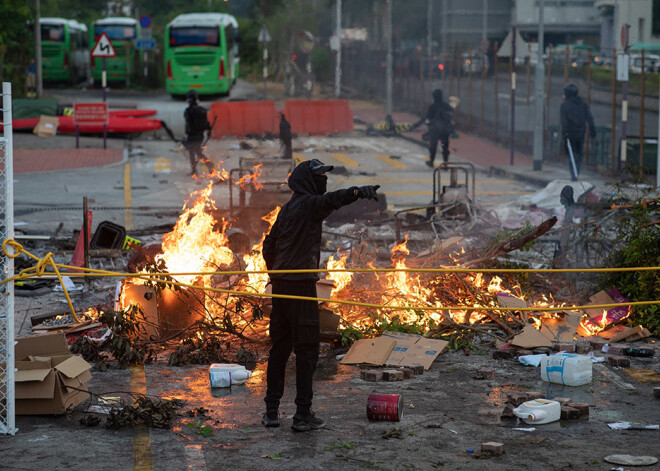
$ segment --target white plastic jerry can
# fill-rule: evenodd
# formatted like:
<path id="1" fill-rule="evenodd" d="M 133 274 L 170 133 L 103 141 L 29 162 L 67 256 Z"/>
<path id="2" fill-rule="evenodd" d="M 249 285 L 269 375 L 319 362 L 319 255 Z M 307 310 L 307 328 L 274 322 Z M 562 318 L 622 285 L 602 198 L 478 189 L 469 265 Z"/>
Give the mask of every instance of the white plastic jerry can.
<path id="1" fill-rule="evenodd" d="M 592 360 L 587 356 L 561 352 L 556 354 L 546 357 L 541 360 L 541 378 L 543 381 L 571 386 L 578 386 L 590 383 L 592 380 Z"/>
<path id="2" fill-rule="evenodd" d="M 557 421 L 561 416 L 561 406 L 559 402 L 545 399 L 537 399 L 525 402 L 513 410 L 514 415 L 522 419 L 527 424 L 544 424 Z"/>
<path id="3" fill-rule="evenodd" d="M 243 365 L 233 364 L 212 364 L 209 368 L 209 374 L 210 384 L 212 388 L 218 388 L 229 387 L 232 385 L 243 384 L 246 380 L 252 376 L 252 372 L 246 369 Z"/>

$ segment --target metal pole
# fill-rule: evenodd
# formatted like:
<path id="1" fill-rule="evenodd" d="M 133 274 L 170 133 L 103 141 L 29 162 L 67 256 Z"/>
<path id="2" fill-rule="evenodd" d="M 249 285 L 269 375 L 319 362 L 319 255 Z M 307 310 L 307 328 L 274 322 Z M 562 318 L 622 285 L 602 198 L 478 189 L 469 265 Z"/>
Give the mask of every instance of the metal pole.
<path id="1" fill-rule="evenodd" d="M 342 56 L 341 44 L 342 26 L 342 0 L 336 0 L 336 18 L 337 16 L 336 25 L 337 49 L 336 53 L 335 74 L 335 97 L 339 98 L 341 94 L 341 78 L 342 72 L 341 68 Z"/>
<path id="2" fill-rule="evenodd" d="M 516 56 L 516 29 L 515 25 L 512 29 L 512 51 L 510 60 L 511 64 L 511 76 L 510 119 L 510 165 L 514 166 L 515 126 L 515 101 L 516 79 L 516 66 L 515 62 Z"/>
<path id="3" fill-rule="evenodd" d="M 544 75 L 543 51 L 544 49 L 544 4 L 545 0 L 539 0 L 539 23 L 537 44 L 538 48 L 537 55 L 537 61 L 535 73 L 535 100 L 536 104 L 535 111 L 535 120 L 533 150 L 533 171 L 542 171 L 544 140 Z"/>
<path id="4" fill-rule="evenodd" d="M 40 17 L 40 0 L 35 0 L 35 47 L 36 87 L 37 98 L 41 98 L 43 94 L 43 86 L 42 63 L 41 38 Z"/>
<path id="5" fill-rule="evenodd" d="M 433 0 L 428 0 L 427 7 L 427 56 L 430 58 L 432 55 L 432 28 L 433 24 L 432 20 L 433 12 Z"/>
<path id="6" fill-rule="evenodd" d="M 644 118 L 645 112 L 645 51 L 643 48 L 642 53 L 642 61 L 640 99 L 640 136 L 639 159 L 639 177 L 641 182 L 643 175 L 643 170 L 644 142 L 645 132 L 644 128 L 645 124 Z"/>
<path id="7" fill-rule="evenodd" d="M 488 21 L 488 0 L 483 0 L 482 24 L 482 41 L 484 44 L 487 39 Z"/>
<path id="8" fill-rule="evenodd" d="M 498 79 L 497 60 L 498 45 L 497 41 L 494 45 L 494 95 L 493 93 L 494 101 L 494 122 L 495 138 L 499 138 L 499 116 L 498 87 L 499 83 Z"/>
<path id="9" fill-rule="evenodd" d="M 387 0 L 387 24 L 388 28 L 386 66 L 386 115 L 391 117 L 392 109 L 393 76 L 393 72 L 392 39 L 393 34 L 392 31 L 392 6 L 393 0 Z"/>
<path id="10" fill-rule="evenodd" d="M 446 74 L 448 70 L 448 59 L 447 61 L 448 53 L 448 10 L 447 6 L 448 4 L 448 0 L 442 0 L 441 30 L 442 36 L 442 41 L 441 54 L 443 67 L 441 76 L 442 82 L 442 87 L 445 88 L 445 82 Z"/>
<path id="11" fill-rule="evenodd" d="M 106 69 L 106 59 L 104 56 L 102 59 L 102 80 L 103 98 L 103 102 L 106 102 L 106 86 L 107 82 Z"/>
<path id="12" fill-rule="evenodd" d="M 17 430 L 15 426 L 15 369 L 14 346 L 14 283 L 10 282 L 4 285 L 1 304 L 4 308 L 4 312 L 0 312 L 0 318 L 4 317 L 4 349 L 0 349 L 0 358 L 4 357 L 4 376 L 4 403 L 6 424 L 1 423 L 2 415 L 0 415 L 0 433 L 6 433 L 14 435 Z M 3 209 L 4 213 L 4 232 L 7 239 L 14 239 L 14 211 L 13 188 L 13 136 L 12 113 L 12 96 L 11 83 L 3 81 L 3 115 L 5 148 L 4 153 L 4 176 L 5 204 Z M 11 278 L 14 274 L 14 259 L 7 256 L 4 260 L 4 276 Z M 13 253 L 13 249 L 8 250 Z"/>
<path id="13" fill-rule="evenodd" d="M 613 176 L 616 172 L 616 161 L 617 163 L 616 154 L 616 94 L 617 58 L 616 48 L 613 49 L 612 74 L 612 97 L 611 101 L 612 105 L 611 112 L 612 110 L 611 145 L 611 162 L 610 171 Z"/>
<path id="14" fill-rule="evenodd" d="M 88 223 L 89 225 L 88 214 L 88 200 L 87 196 L 83 196 L 83 233 L 84 251 L 83 249 L 84 257 L 84 268 L 89 268 L 89 230 Z"/>
<path id="15" fill-rule="evenodd" d="M 468 94 L 467 117 L 467 126 L 470 130 L 472 127 L 472 112 L 473 114 L 472 105 L 472 78 L 473 74 L 472 69 L 473 64 L 472 61 L 473 59 L 471 53 L 469 57 L 470 63 L 468 69 Z"/>
<path id="16" fill-rule="evenodd" d="M 482 63 L 481 75 L 480 86 L 480 110 L 479 127 L 479 131 L 483 133 L 484 119 L 485 84 L 486 74 L 487 72 L 485 64 L 485 59 Z M 483 51 L 484 56 L 489 52 L 484 48 L 484 53 Z"/>
<path id="17" fill-rule="evenodd" d="M 628 110 L 628 102 L 627 98 L 628 90 L 628 81 L 624 81 L 622 85 L 622 100 L 621 123 L 621 156 L 619 164 L 619 169 L 624 171 L 627 164 L 627 132 Z M 626 44 L 623 51 L 624 55 L 628 55 L 629 51 L 628 45 Z M 624 26 L 629 30 L 629 24 Z"/>
<path id="18" fill-rule="evenodd" d="M 590 45 L 589 50 L 587 69 L 587 104 L 590 108 L 591 102 L 591 72 L 592 52 L 592 48 Z M 585 141 L 585 150 L 586 162 L 589 166 L 591 164 L 590 151 L 590 138 L 591 130 L 588 130 Z M 587 126 L 588 129 L 588 123 Z"/>
<path id="19" fill-rule="evenodd" d="M 268 99 L 267 98 L 267 70 L 268 56 L 267 41 L 263 41 L 263 71 L 264 93 L 264 100 Z"/>
<path id="20" fill-rule="evenodd" d="M 565 47 L 565 51 L 564 72 L 564 85 L 568 83 L 569 77 L 569 50 L 570 48 L 566 43 Z"/>
<path id="21" fill-rule="evenodd" d="M 656 187 L 660 187 L 660 107 L 659 105 L 658 114 L 658 142 L 657 149 L 656 170 Z M 659 84 L 659 97 L 660 95 L 660 82 Z"/>

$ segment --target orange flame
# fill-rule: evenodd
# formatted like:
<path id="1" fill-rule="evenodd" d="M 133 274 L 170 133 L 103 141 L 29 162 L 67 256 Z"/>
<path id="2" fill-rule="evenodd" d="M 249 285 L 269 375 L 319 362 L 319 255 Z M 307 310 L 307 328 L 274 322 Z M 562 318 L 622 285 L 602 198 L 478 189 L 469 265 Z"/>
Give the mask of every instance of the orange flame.
<path id="1" fill-rule="evenodd" d="M 259 271 L 267 269 L 266 264 L 262 256 L 263 244 L 265 238 L 275 222 L 281 208 L 279 206 L 261 219 L 265 221 L 269 224 L 268 230 L 264 233 L 259 243 L 253 245 L 251 251 L 242 257 L 246 265 L 246 271 Z M 245 286 L 248 290 L 254 291 L 258 293 L 265 293 L 266 287 L 269 278 L 267 273 L 252 273 L 248 275 L 248 280 Z"/>
<path id="2" fill-rule="evenodd" d="M 259 178 L 262 174 L 263 170 L 262 168 L 263 164 L 259 163 L 253 167 L 253 173 L 246 175 L 242 176 L 235 184 L 239 186 L 243 189 L 246 189 L 248 185 L 253 185 L 254 189 L 258 191 L 263 189 L 263 183 L 259 181 Z"/>

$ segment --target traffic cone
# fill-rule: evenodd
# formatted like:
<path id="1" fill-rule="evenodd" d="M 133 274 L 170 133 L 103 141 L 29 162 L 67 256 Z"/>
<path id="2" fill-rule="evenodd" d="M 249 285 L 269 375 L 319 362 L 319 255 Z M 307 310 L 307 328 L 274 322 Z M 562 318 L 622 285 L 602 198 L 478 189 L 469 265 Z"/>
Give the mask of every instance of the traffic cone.
<path id="1" fill-rule="evenodd" d="M 74 250 L 69 266 L 84 267 L 85 263 L 84 231 L 84 221 Z M 91 239 L 92 217 L 92 211 L 88 209 L 87 214 L 87 227 L 88 239 L 87 244 L 89 249 L 89 240 Z"/>

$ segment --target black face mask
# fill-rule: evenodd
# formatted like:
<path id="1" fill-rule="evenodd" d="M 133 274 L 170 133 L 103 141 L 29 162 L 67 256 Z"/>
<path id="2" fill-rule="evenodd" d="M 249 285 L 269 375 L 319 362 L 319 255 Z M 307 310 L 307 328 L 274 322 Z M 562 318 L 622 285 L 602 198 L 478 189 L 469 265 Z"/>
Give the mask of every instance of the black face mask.
<path id="1" fill-rule="evenodd" d="M 316 189 L 318 194 L 321 195 L 325 194 L 327 190 L 327 183 L 328 177 L 325 175 L 313 175 L 313 178 L 315 183 Z"/>

